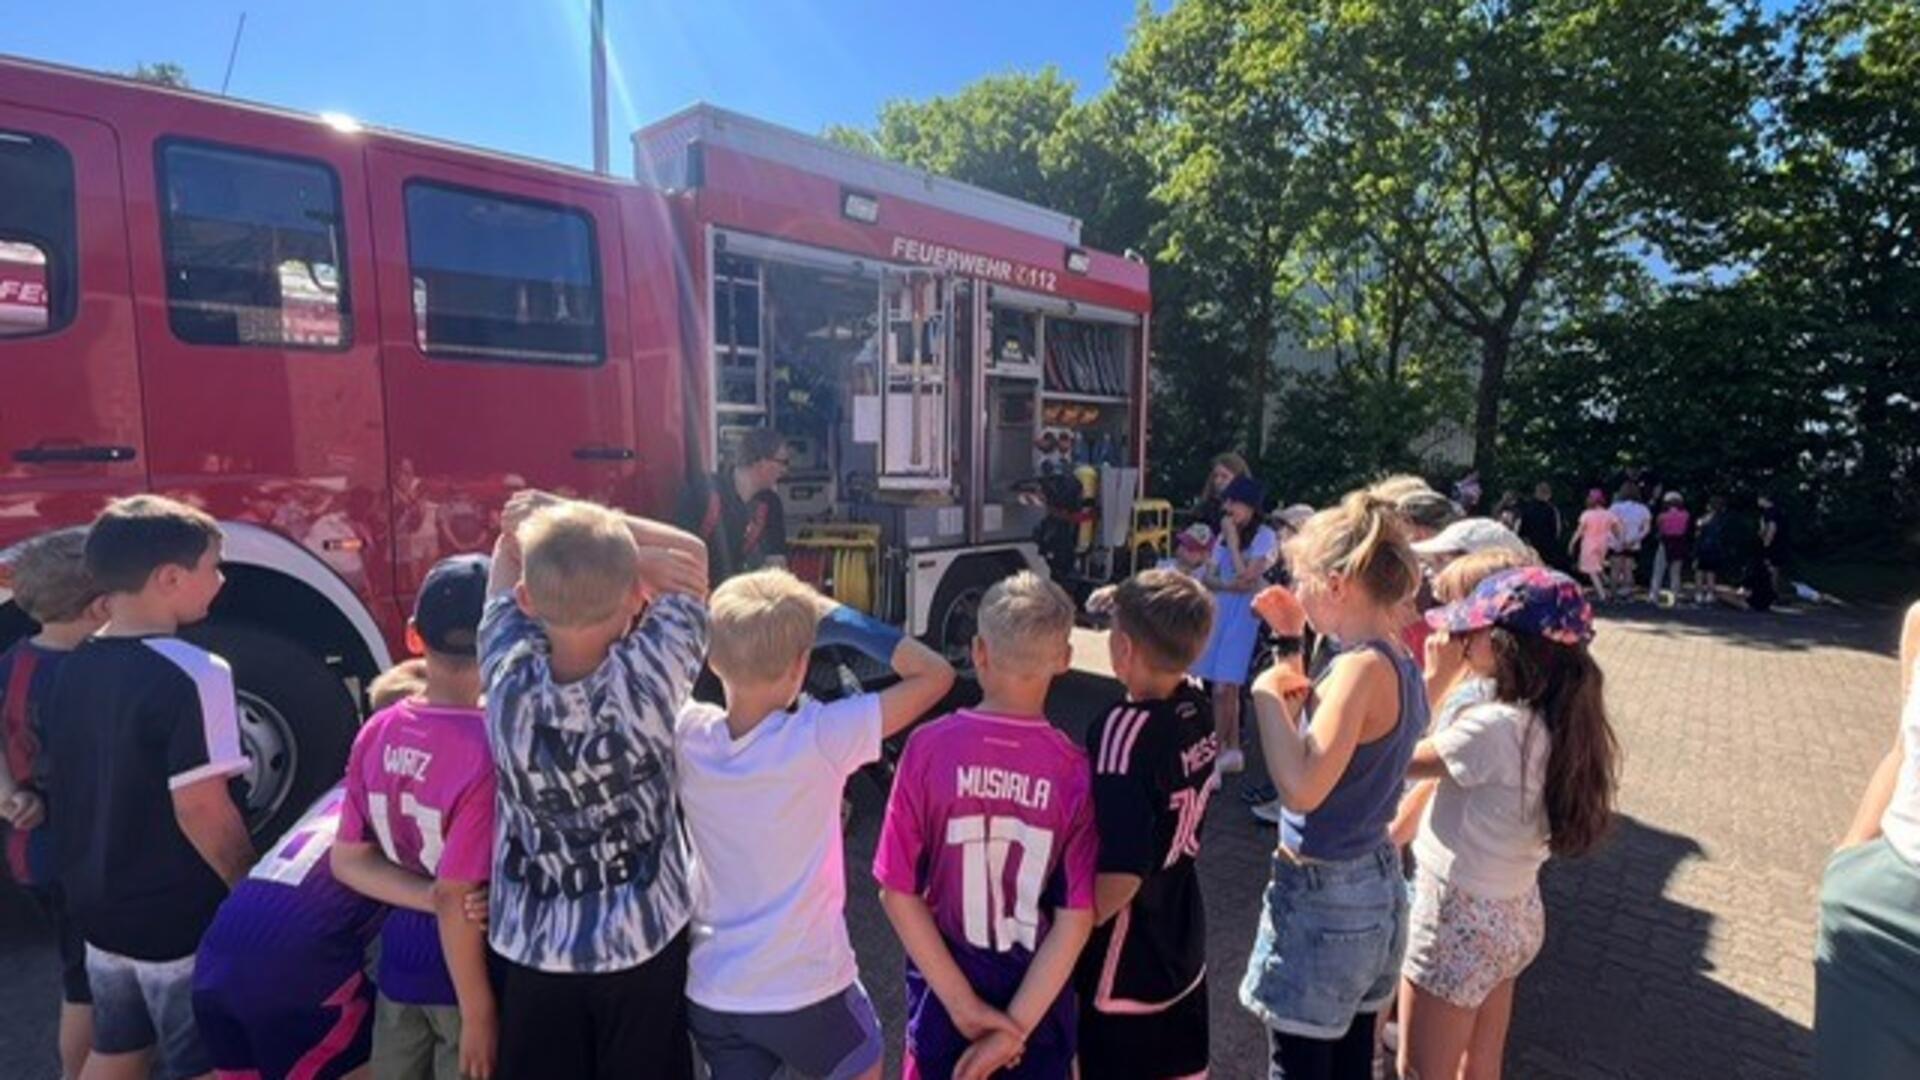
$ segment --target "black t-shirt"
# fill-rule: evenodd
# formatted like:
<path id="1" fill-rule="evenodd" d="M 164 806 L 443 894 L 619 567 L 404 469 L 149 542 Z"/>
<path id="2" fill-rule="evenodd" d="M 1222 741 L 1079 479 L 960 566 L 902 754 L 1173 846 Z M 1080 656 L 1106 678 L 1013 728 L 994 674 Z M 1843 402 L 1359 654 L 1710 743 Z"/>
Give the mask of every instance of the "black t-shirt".
<path id="1" fill-rule="evenodd" d="M 1558 548 L 1560 541 L 1560 516 L 1551 504 L 1536 497 L 1529 497 L 1519 504 L 1517 534 L 1544 557 Z"/>
<path id="2" fill-rule="evenodd" d="M 1141 886 L 1128 906 L 1094 932 L 1078 963 L 1075 980 L 1083 1001 L 1103 1012 L 1137 1012 L 1139 1006 L 1161 1007 L 1180 999 L 1197 985 L 1205 972 L 1206 940 L 1203 903 L 1196 868 L 1207 801 L 1213 789 L 1214 763 L 1220 748 L 1206 694 L 1195 681 L 1187 681 L 1170 699 L 1119 703 L 1087 733 L 1087 750 L 1093 765 L 1093 796 L 1099 838 L 1098 872 L 1140 876 Z"/>
<path id="3" fill-rule="evenodd" d="M 701 538 L 708 546 L 711 585 L 717 585 L 731 576 L 761 568 L 769 557 L 786 557 L 787 543 L 783 504 L 776 493 L 766 490 L 743 502 L 729 470 L 719 474 L 699 477 L 684 490 L 676 512 L 676 521 L 681 527 Z"/>
<path id="4" fill-rule="evenodd" d="M 1791 538 L 1789 522 L 1783 510 L 1778 505 L 1760 510 L 1760 519 L 1762 526 L 1771 524 L 1775 530 L 1770 544 L 1766 545 L 1765 554 L 1769 559 L 1777 562 L 1783 559 L 1791 550 Z"/>
<path id="5" fill-rule="evenodd" d="M 240 748 L 232 674 L 225 661 L 176 637 L 98 638 L 79 647 L 62 665 L 47 708 L 59 874 L 71 915 L 87 941 L 102 949 L 140 960 L 170 961 L 193 953 L 228 889 L 188 840 L 176 822 L 172 792 L 197 782 L 234 777 L 247 766 Z"/>

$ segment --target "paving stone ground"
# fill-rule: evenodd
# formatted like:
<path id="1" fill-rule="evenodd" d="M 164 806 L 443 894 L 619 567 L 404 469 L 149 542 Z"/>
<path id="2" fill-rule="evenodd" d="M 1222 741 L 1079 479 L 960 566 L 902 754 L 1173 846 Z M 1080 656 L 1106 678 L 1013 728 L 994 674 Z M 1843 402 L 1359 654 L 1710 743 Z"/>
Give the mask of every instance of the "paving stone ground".
<path id="1" fill-rule="evenodd" d="M 1543 875 L 1549 930 L 1544 953 L 1520 983 L 1507 1075 L 1524 1078 L 1694 1078 L 1762 1080 L 1806 1076 L 1812 1012 L 1812 948 L 1818 879 L 1827 854 L 1851 815 L 1866 778 L 1891 738 L 1896 716 L 1895 614 L 1821 611 L 1763 616 L 1731 611 L 1671 612 L 1640 606 L 1607 611 L 1596 650 L 1608 677 L 1608 699 L 1626 754 L 1618 830 L 1601 852 L 1581 862 L 1554 862 Z M 1215 1078 L 1264 1077 L 1264 1034 L 1233 997 L 1253 935 L 1273 834 L 1242 812 L 1233 782 L 1215 801 L 1205 830 L 1202 863 L 1209 912 Z M 30 1080 L 56 1075 L 51 1045 L 57 973 L 44 931 L 18 895 L 0 890 L 0 1077 Z M 889 1075 L 896 1075 L 901 1014 L 900 953 L 879 910 L 868 871 L 882 803 L 879 789 L 862 784 L 848 841 L 849 918 L 866 983 L 892 1036 Z M 1077 675 L 1055 693 L 1061 724 L 1077 735 L 1111 692 L 1096 679 Z"/>

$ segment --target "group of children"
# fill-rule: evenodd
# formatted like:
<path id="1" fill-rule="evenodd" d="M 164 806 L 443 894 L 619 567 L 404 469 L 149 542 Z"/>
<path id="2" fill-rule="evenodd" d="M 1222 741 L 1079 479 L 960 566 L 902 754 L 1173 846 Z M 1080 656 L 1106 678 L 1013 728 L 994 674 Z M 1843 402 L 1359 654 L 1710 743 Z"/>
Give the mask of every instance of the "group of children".
<path id="1" fill-rule="evenodd" d="M 43 628 L 5 660 L 10 839 L 53 836 L 54 856 L 26 869 L 60 926 L 68 971 L 61 1057 L 71 1076 L 143 1076 L 158 1047 L 160 1076 L 409 1077 L 690 1076 L 698 1056 L 712 1077 L 877 1077 L 885 1045 L 846 931 L 841 796 L 846 779 L 949 694 L 954 670 L 928 648 L 772 569 L 709 585 L 704 545 L 683 531 L 588 504 L 522 491 L 506 505 L 494 554 L 445 560 L 422 583 L 407 636 L 419 658 L 380 677 L 344 778 L 256 862 L 227 785 L 243 768 L 226 664 L 175 636 L 219 591 L 219 529 L 197 510 L 148 496 L 113 503 L 86 534 L 41 541 L 13 560 L 15 597 Z M 1296 649 L 1255 680 L 1261 751 L 1285 807 L 1258 933 L 1239 996 L 1271 1031 L 1275 1077 L 1371 1076 L 1376 1014 L 1399 999 L 1402 1075 L 1496 1075 L 1513 980 L 1539 947 L 1541 915 L 1534 875 L 1549 851 L 1582 851 L 1605 825 L 1614 769 L 1586 605 L 1572 581 L 1533 566 L 1455 565 L 1422 669 L 1400 640 L 1421 571 L 1391 508 L 1362 494 L 1311 518 L 1285 549 L 1299 591 L 1235 589 L 1285 646 L 1312 624 L 1331 658 L 1310 666 Z M 1111 618 L 1110 661 L 1127 694 L 1075 745 L 1046 719 L 1048 688 L 1069 666 L 1076 607 L 1057 585 L 1021 572 L 983 597 L 972 655 L 982 701 L 914 729 L 900 758 L 872 869 L 905 955 L 907 1077 L 1187 1077 L 1209 1069 L 1205 929 L 1196 858 L 1225 752 L 1208 695 L 1188 674 L 1215 637 L 1219 591 L 1178 570 L 1149 570 L 1093 597 Z M 816 645 L 847 646 L 890 665 L 899 679 L 885 690 L 821 704 L 800 695 Z M 1258 534 L 1231 542 L 1220 575 L 1236 582 L 1267 553 Z M 692 700 L 703 666 L 725 687 L 724 708 Z M 1420 871 L 1409 890 L 1400 855 L 1410 834 Z"/>

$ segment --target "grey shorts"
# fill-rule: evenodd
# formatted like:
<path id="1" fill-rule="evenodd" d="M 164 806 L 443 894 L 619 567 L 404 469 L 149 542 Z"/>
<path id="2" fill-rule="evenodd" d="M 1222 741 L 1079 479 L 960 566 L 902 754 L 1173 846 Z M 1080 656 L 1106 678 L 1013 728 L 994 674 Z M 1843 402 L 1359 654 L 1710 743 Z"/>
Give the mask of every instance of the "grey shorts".
<path id="1" fill-rule="evenodd" d="M 376 1003 L 370 1062 L 372 1075 L 387 1080 L 460 1080 L 459 1049 L 461 1022 L 458 1006 L 417 1005 L 397 1003 L 380 994 Z"/>
<path id="2" fill-rule="evenodd" d="M 124 1054 L 158 1049 L 152 1075 L 163 1080 L 202 1076 L 213 1069 L 196 1027 L 193 1009 L 194 956 L 168 961 L 143 961 L 108 952 L 90 944 L 86 946 L 86 969 L 93 1000 L 93 1051 L 100 1054 Z"/>
<path id="3" fill-rule="evenodd" d="M 785 1067 L 793 1074 L 825 1080 L 845 1080 L 862 1075 L 880 1062 L 884 1050 L 877 1016 L 864 990 L 857 981 L 844 992 L 792 1012 L 755 1014 L 717 1012 L 689 1003 L 689 1027 L 712 1080 L 768 1080 Z"/>

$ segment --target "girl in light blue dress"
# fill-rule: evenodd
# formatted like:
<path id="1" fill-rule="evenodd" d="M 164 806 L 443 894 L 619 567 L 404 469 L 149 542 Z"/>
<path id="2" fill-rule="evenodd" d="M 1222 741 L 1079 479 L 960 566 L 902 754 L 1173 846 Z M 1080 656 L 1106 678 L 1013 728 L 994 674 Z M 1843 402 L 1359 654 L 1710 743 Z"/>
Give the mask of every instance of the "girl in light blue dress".
<path id="1" fill-rule="evenodd" d="M 1215 724 L 1222 746 L 1218 767 L 1223 774 L 1243 771 L 1244 755 L 1240 747 L 1241 688 L 1246 684 L 1258 637 L 1259 621 L 1251 607 L 1252 595 L 1265 584 L 1264 576 L 1280 552 L 1276 533 L 1260 519 L 1264 493 L 1260 484 L 1247 475 L 1235 477 L 1222 493 L 1223 511 L 1221 530 L 1201 579 L 1212 591 L 1215 599 L 1215 617 L 1208 647 L 1190 673 L 1210 683 Z"/>

